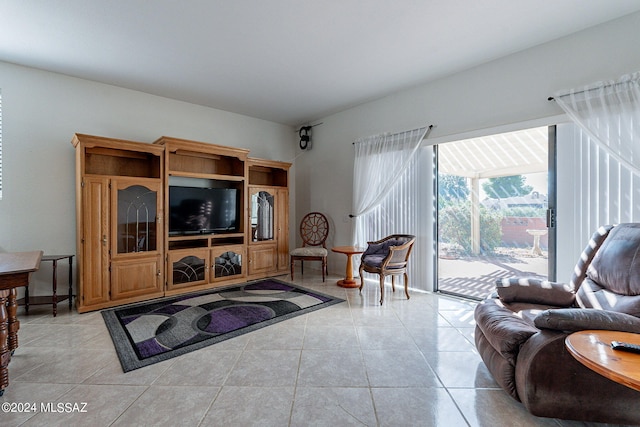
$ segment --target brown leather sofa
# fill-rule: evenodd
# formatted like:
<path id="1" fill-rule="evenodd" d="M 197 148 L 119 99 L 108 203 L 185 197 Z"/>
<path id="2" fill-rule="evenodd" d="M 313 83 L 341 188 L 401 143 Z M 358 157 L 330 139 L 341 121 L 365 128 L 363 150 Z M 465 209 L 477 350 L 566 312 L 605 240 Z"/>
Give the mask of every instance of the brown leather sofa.
<path id="1" fill-rule="evenodd" d="M 566 350 L 565 339 L 569 333 L 580 330 L 613 330 L 640 333 L 640 223 L 602 227 L 593 235 L 575 267 L 570 284 L 564 284 L 532 279 L 505 279 L 497 282 L 495 292 L 475 308 L 475 344 L 484 362 L 498 384 L 536 416 L 608 423 L 640 424 L 640 392 L 605 378 L 579 363 Z"/>

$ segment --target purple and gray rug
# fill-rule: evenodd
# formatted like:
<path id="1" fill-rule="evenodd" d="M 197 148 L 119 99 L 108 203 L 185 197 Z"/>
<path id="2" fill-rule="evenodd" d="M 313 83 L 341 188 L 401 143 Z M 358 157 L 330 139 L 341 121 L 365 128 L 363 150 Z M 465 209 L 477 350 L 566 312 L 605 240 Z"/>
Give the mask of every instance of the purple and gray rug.
<path id="1" fill-rule="evenodd" d="M 124 372 L 169 359 L 272 324 L 344 301 L 340 299 L 274 279 L 268 279 L 224 288 L 217 288 L 202 292 L 161 299 L 102 311 L 102 314 L 113 341 Z"/>

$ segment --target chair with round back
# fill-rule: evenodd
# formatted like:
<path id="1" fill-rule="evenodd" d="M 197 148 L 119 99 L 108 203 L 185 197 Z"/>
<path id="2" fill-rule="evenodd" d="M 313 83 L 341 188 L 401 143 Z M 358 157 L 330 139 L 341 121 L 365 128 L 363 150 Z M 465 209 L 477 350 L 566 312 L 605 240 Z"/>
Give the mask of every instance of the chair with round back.
<path id="1" fill-rule="evenodd" d="M 291 278 L 294 279 L 294 260 L 301 260 L 301 274 L 303 274 L 303 269 L 304 261 L 322 261 L 322 278 L 324 283 L 326 274 L 328 274 L 327 265 L 327 258 L 328 252 L 326 248 L 326 241 L 329 231 L 329 224 L 327 218 L 322 213 L 316 212 L 311 212 L 304 216 L 300 224 L 300 234 L 303 242 L 303 246 L 290 251 L 291 263 Z"/>

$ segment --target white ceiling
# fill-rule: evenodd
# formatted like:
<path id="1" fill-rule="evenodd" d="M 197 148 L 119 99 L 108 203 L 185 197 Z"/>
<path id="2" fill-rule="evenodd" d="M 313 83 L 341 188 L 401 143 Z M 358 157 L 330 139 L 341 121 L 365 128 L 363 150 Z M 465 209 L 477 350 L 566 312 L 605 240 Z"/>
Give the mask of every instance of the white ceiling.
<path id="1" fill-rule="evenodd" d="M 225 0 L 0 0 L 0 60 L 52 71 L 291 125 L 298 125 L 388 94 L 433 80 L 640 10 L 640 0 Z"/>

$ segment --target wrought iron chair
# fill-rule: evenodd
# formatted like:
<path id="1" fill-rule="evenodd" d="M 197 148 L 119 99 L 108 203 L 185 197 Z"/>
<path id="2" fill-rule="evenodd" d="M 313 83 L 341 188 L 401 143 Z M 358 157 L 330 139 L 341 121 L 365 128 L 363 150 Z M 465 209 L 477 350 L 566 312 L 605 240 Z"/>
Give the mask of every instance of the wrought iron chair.
<path id="1" fill-rule="evenodd" d="M 392 291 L 395 291 L 395 275 L 404 275 L 404 288 L 407 299 L 410 298 L 408 291 L 408 278 L 407 271 L 408 259 L 415 241 L 415 236 L 403 234 L 394 234 L 377 241 L 368 242 L 368 247 L 362 255 L 359 269 L 359 273 L 361 282 L 360 287 L 360 292 L 364 284 L 363 272 L 378 274 L 380 281 L 380 304 L 383 305 L 384 295 L 384 285 L 385 277 L 390 275 L 392 279 Z"/>
<path id="2" fill-rule="evenodd" d="M 327 263 L 327 258 L 328 252 L 326 248 L 326 241 L 329 231 L 329 224 L 327 218 L 322 213 L 316 212 L 311 212 L 304 216 L 300 225 L 300 232 L 303 242 L 303 247 L 297 248 L 290 251 L 291 277 L 293 281 L 294 275 L 294 260 L 301 260 L 301 274 L 303 274 L 303 269 L 304 261 L 322 261 L 322 280 L 325 281 L 325 275 L 328 274 Z"/>

